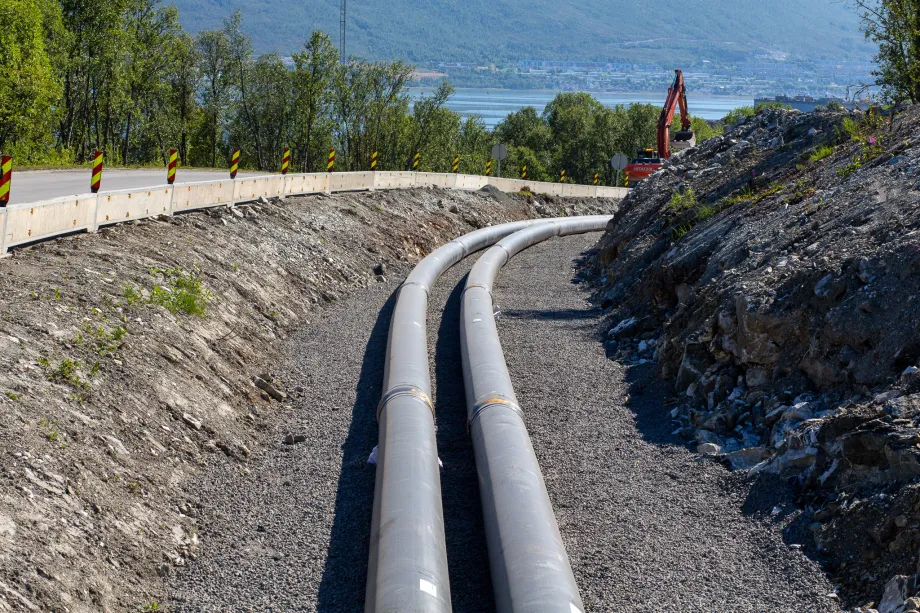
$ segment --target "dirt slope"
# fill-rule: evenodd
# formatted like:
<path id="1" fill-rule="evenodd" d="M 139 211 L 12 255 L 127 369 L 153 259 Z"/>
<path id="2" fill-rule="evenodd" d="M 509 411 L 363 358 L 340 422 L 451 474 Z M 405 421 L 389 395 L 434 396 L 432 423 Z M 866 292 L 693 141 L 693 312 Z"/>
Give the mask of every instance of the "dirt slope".
<path id="1" fill-rule="evenodd" d="M 692 447 L 756 478 L 780 476 L 795 486 L 789 507 L 777 518 L 790 543 L 799 543 L 839 581 L 841 601 L 849 607 L 879 601 L 891 576 L 915 574 L 920 543 L 920 510 L 915 482 L 920 473 L 920 372 L 920 108 L 908 108 L 896 116 L 767 110 L 679 157 L 625 199 L 589 267 L 597 286 L 596 298 L 610 313 L 608 353 L 633 364 L 657 360 L 661 374 L 675 383 L 670 405 L 674 428 Z M 888 599 L 901 609 L 916 588 L 911 584 Z"/>
<path id="2" fill-rule="evenodd" d="M 612 203 L 498 201 L 487 195 L 433 190 L 413 190 L 299 198 L 128 224 L 18 250 L 0 266 L 0 611 L 119 612 L 151 609 L 165 594 L 163 579 L 196 555 L 200 545 L 197 496 L 188 489 L 189 478 L 218 457 L 229 457 L 224 469 L 246 473 L 250 456 L 261 454 L 269 427 L 289 410 L 284 381 L 271 378 L 272 369 L 288 331 L 310 320 L 325 304 L 387 276 L 403 276 L 418 259 L 447 240 L 486 224 L 564 211 L 610 210 Z"/>

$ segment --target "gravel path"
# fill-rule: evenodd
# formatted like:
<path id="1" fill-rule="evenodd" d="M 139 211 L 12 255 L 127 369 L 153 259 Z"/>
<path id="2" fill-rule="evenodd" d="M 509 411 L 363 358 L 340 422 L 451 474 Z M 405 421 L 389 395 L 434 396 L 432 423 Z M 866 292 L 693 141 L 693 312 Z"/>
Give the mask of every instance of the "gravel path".
<path id="1" fill-rule="evenodd" d="M 573 256 L 594 244 L 596 236 L 557 239 L 519 255 L 499 278 L 496 294 L 502 313 L 499 326 L 509 365 L 588 611 L 830 611 L 827 584 L 817 567 L 796 551 L 789 549 L 756 511 L 772 504 L 749 497 L 744 485 L 715 463 L 698 460 L 668 434 L 670 422 L 650 373 L 630 371 L 606 359 L 596 336 L 600 314 L 586 306 L 586 293 L 571 284 Z M 377 440 L 374 412 L 380 393 L 383 355 L 396 282 L 390 281 L 358 293 L 333 306 L 290 341 L 290 361 L 282 370 L 285 381 L 306 390 L 292 398 L 293 410 L 282 427 L 268 434 L 278 443 L 270 452 L 252 461 L 248 475 L 219 466 L 202 480 L 202 556 L 173 581 L 172 609 L 181 612 L 362 611 L 374 474 L 365 459 Z M 493 607 L 473 456 L 466 430 L 458 326 L 461 283 L 472 260 L 448 272 L 434 290 L 430 304 L 429 339 L 438 418 L 438 436 L 453 602 L 456 613 L 492 611 Z M 279 443 L 287 431 L 305 435 L 306 442 L 290 447 Z"/>

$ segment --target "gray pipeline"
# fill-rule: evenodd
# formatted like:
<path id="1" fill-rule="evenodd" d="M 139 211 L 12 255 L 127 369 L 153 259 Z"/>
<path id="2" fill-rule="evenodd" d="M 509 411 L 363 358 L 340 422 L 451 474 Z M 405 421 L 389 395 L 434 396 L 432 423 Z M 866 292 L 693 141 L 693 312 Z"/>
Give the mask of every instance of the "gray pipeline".
<path id="1" fill-rule="evenodd" d="M 583 613 L 584 609 L 539 467 L 507 369 L 493 313 L 492 285 L 501 268 L 518 252 L 552 237 L 604 230 L 611 216 L 590 216 L 562 219 L 517 232 L 500 241 L 478 260 L 468 276 L 461 307 L 461 347 L 469 426 L 475 455 L 497 613 Z"/>
<path id="2" fill-rule="evenodd" d="M 449 613 L 451 609 L 439 468 L 431 393 L 426 329 L 428 294 L 432 285 L 444 272 L 470 254 L 490 246 L 508 235 L 535 225 L 543 225 L 555 219 L 537 219 L 499 225 L 474 231 L 437 249 L 421 261 L 400 288 L 390 323 L 382 397 L 377 409 L 379 433 L 378 455 L 365 605 L 365 613 Z"/>

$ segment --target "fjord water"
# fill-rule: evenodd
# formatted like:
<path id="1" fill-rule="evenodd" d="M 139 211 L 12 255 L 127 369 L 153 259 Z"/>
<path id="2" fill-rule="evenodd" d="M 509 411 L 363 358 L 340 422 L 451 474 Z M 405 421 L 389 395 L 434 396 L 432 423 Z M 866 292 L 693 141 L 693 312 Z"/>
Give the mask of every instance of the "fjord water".
<path id="1" fill-rule="evenodd" d="M 477 115 L 483 118 L 488 127 L 492 128 L 508 114 L 528 106 L 534 106 L 540 113 L 559 91 L 548 90 L 467 89 L 458 88 L 447 104 L 448 108 L 464 115 Z M 721 119 L 730 111 L 736 108 L 754 104 L 751 98 L 705 95 L 692 95 L 689 104 L 691 114 L 709 120 Z M 656 93 L 652 92 L 638 93 L 590 93 L 605 106 L 626 105 L 633 103 L 648 103 L 662 107 L 667 92 Z M 432 93 L 432 88 L 411 88 L 410 93 L 413 99 Z"/>

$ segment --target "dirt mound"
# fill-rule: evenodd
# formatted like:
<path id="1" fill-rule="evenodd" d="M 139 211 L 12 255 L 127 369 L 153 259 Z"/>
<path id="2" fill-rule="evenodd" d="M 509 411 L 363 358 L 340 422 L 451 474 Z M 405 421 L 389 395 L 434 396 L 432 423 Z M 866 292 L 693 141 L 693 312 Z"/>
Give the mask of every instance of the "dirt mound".
<path id="1" fill-rule="evenodd" d="M 895 114 L 766 110 L 678 157 L 629 195 L 587 266 L 598 287 L 596 298 L 612 314 L 608 353 L 633 364 L 656 360 L 664 377 L 674 378 L 673 425 L 698 450 L 752 476 L 779 474 L 799 485 L 798 518 L 786 531 L 792 542 L 802 543 L 841 583 L 840 597 L 849 607 L 880 599 L 891 574 L 912 575 L 917 569 L 920 517 L 911 484 L 920 476 L 920 363 L 920 107 Z"/>
<path id="2" fill-rule="evenodd" d="M 500 222 L 536 216 L 534 199 L 515 198 L 501 205 L 492 197 L 463 192 L 422 189 L 294 198 L 130 223 L 19 250 L 0 264 L 0 490 L 0 611 L 65 611 L 84 612 L 153 610 L 165 593 L 162 579 L 195 555 L 199 547 L 199 501 L 186 483 L 190 476 L 223 455 L 245 474 L 249 457 L 260 453 L 272 424 L 291 408 L 286 394 L 297 394 L 273 373 L 282 338 L 332 300 L 393 275 L 402 275 L 436 246 L 473 229 Z M 579 201 L 574 205 L 585 211 L 611 211 L 613 202 Z"/>

